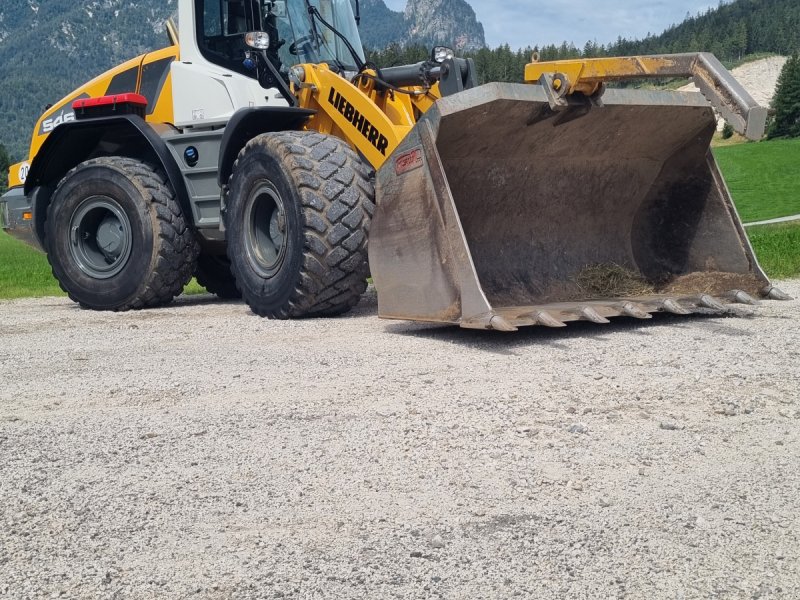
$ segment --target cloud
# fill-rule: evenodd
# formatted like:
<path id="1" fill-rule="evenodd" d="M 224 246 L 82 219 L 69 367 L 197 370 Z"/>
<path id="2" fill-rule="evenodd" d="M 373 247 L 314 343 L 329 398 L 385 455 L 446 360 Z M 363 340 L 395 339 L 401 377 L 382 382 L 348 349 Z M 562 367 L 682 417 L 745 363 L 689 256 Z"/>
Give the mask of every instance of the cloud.
<path id="1" fill-rule="evenodd" d="M 682 0 L 669 1 L 661 0 L 571 0 L 559 3 L 545 0 L 505 0 L 498 2 L 471 0 L 471 5 L 484 26 L 487 44 L 492 47 L 507 43 L 513 48 L 560 43 L 564 41 L 572 42 L 580 48 L 591 39 L 603 44 L 614 41 L 620 36 L 630 39 L 643 37 L 650 33 L 658 34 L 671 25 L 683 21 L 688 12 L 693 15 L 716 6 L 717 2 Z M 406 0 L 385 0 L 388 6 L 394 10 L 404 10 Z"/>

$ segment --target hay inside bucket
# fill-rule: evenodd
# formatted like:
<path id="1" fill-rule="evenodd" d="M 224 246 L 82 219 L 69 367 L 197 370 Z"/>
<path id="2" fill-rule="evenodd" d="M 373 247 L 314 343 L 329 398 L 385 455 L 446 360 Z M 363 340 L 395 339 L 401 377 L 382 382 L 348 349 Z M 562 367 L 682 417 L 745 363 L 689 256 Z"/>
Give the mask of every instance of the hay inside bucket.
<path id="1" fill-rule="evenodd" d="M 587 298 L 609 298 L 635 296 L 649 295 L 654 293 L 654 288 L 639 274 L 627 268 L 614 263 L 588 265 L 576 276 L 575 281 Z"/>

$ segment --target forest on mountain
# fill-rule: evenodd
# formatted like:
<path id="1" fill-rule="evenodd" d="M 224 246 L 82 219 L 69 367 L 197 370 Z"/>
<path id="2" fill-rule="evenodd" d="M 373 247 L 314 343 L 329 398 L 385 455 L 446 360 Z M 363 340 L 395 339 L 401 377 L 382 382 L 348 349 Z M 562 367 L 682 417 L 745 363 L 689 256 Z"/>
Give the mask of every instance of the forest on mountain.
<path id="1" fill-rule="evenodd" d="M 0 133 L 0 139 L 14 159 L 20 160 L 26 155 L 34 125 L 47 104 L 54 103 L 78 86 L 114 66 L 143 53 L 166 45 L 163 23 L 176 9 L 176 0 L 139 0 L 134 10 L 126 0 L 91 0 L 87 2 L 68 0 L 1 0 L 0 5 Z"/>
<path id="2" fill-rule="evenodd" d="M 737 61 L 748 55 L 759 53 L 790 54 L 800 49 L 800 3 L 796 0 L 738 0 L 728 3 L 722 3 L 716 8 L 696 16 L 687 15 L 686 21 L 669 28 L 661 34 L 649 36 L 642 40 L 627 40 L 622 37 L 606 48 L 589 42 L 583 50 L 592 54 L 624 55 L 704 51 L 711 52 L 724 61 Z"/>
<path id="3" fill-rule="evenodd" d="M 571 58 L 695 52 L 711 52 L 730 66 L 748 56 L 767 53 L 786 55 L 800 50 L 800 2 L 796 0 L 736 0 L 694 16 L 688 15 L 685 21 L 669 28 L 661 34 L 648 36 L 641 40 L 629 40 L 621 36 L 613 43 L 605 45 L 590 41 L 580 48 L 571 43 L 551 44 L 513 50 L 507 44 L 493 49 L 485 48 L 461 55 L 475 59 L 480 81 L 484 83 L 494 81 L 521 81 L 525 64 L 529 62 L 534 51 L 540 53 L 540 60 L 558 60 Z M 427 49 L 419 47 L 404 47 L 394 44 L 382 50 L 370 52 L 370 58 L 375 64 L 384 67 L 422 60 L 427 56 Z"/>

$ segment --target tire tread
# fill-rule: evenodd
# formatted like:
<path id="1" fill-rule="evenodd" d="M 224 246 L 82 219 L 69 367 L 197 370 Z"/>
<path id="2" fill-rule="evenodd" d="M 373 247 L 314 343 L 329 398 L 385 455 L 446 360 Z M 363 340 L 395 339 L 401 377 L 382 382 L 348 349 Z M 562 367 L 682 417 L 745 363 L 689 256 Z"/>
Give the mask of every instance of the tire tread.
<path id="1" fill-rule="evenodd" d="M 116 311 L 136 310 L 166 305 L 179 295 L 192 276 L 199 251 L 199 246 L 194 233 L 186 221 L 180 206 L 165 174 L 159 169 L 149 164 L 132 158 L 113 156 L 87 160 L 68 172 L 54 192 L 54 197 L 69 178 L 87 169 L 100 166 L 114 169 L 126 177 L 142 192 L 142 196 L 152 209 L 157 221 L 153 236 L 156 252 L 154 267 L 134 297 L 110 309 Z M 77 299 L 59 279 L 59 286 L 74 301 L 86 308 L 96 308 Z M 50 250 L 46 254 L 54 276 L 58 279 L 54 270 Z"/>
<path id="2" fill-rule="evenodd" d="M 355 306 L 366 289 L 369 270 L 367 252 L 369 224 L 374 208 L 374 189 L 371 170 L 345 142 L 332 136 L 306 131 L 285 131 L 264 134 L 251 139 L 237 157 L 226 189 L 230 189 L 237 173 L 240 160 L 256 146 L 260 146 L 281 161 L 298 190 L 302 205 L 304 247 L 300 273 L 288 301 L 277 310 L 261 306 L 257 297 L 244 293 L 244 298 L 257 315 L 279 319 L 341 315 Z M 231 257 L 234 275 L 237 269 L 235 257 Z"/>

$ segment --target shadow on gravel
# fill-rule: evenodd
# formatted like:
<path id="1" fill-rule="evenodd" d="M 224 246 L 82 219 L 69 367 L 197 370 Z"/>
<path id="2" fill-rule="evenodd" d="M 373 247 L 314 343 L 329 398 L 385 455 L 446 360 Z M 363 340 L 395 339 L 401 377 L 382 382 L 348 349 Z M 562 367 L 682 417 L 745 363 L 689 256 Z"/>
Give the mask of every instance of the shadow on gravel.
<path id="1" fill-rule="evenodd" d="M 203 294 L 182 295 L 178 297 L 170 304 L 166 305 L 166 307 L 173 306 L 182 306 L 217 305 L 226 305 L 245 304 L 241 299 L 222 299 L 213 294 L 207 293 L 201 293 Z"/>
<path id="2" fill-rule="evenodd" d="M 506 355 L 511 354 L 514 349 L 536 345 L 542 345 L 556 349 L 572 351 L 573 348 L 561 343 L 566 340 L 583 339 L 596 343 L 607 343 L 609 336 L 626 333 L 649 337 L 655 332 L 666 327 L 699 327 L 706 332 L 711 331 L 728 335 L 745 336 L 750 334 L 719 323 L 729 317 L 717 315 L 699 315 L 679 316 L 658 313 L 652 319 L 644 320 L 622 317 L 615 318 L 609 325 L 600 325 L 581 321 L 569 323 L 566 328 L 553 329 L 537 326 L 520 328 L 518 332 L 506 333 L 491 331 L 464 329 L 454 326 L 401 322 L 389 324 L 385 328 L 388 333 L 463 345 L 476 349 Z"/>
<path id="3" fill-rule="evenodd" d="M 699 324 L 698 328 L 711 333 L 733 337 L 752 337 L 754 332 L 742 330 L 733 326 L 721 323 L 721 319 L 708 319 L 708 322 Z"/>
<path id="4" fill-rule="evenodd" d="M 127 311 L 117 314 L 157 314 L 164 309 L 214 305 L 234 305 L 239 304 L 244 305 L 243 300 L 237 300 L 221 299 L 212 294 L 204 293 L 203 294 L 183 295 L 177 297 L 170 303 L 163 306 Z M 68 305 L 69 309 L 92 312 L 105 312 L 112 313 L 116 311 L 93 311 L 74 302 Z M 62 303 L 42 306 L 56 306 L 63 307 Z"/>

